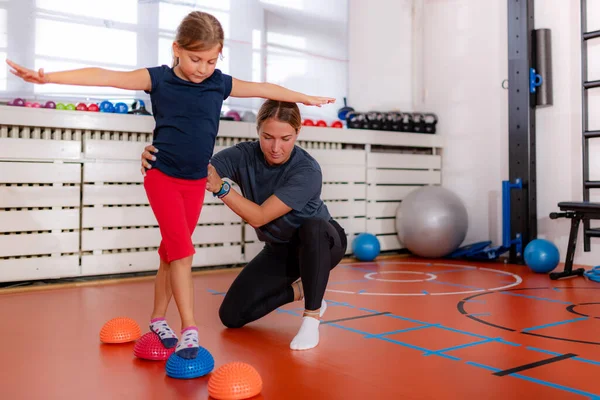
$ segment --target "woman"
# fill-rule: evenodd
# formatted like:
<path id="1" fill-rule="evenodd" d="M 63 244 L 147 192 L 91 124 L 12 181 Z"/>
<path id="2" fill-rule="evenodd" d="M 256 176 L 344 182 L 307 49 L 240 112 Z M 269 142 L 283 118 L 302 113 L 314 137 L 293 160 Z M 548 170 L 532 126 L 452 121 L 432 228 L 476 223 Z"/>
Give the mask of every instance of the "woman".
<path id="1" fill-rule="evenodd" d="M 301 126 L 300 111 L 295 103 L 267 100 L 258 112 L 257 125 L 259 141 L 243 142 L 215 154 L 209 166 L 206 188 L 225 203 L 234 212 L 255 228 L 258 237 L 266 246 L 239 274 L 226 294 L 219 311 L 221 320 L 228 328 L 239 328 L 266 315 L 279 307 L 291 302 L 304 299 L 305 309 L 300 330 L 289 345 L 292 350 L 305 350 L 317 346 L 319 341 L 319 324 L 327 306 L 323 298 L 331 270 L 340 262 L 346 251 L 347 239 L 344 230 L 331 217 L 321 198 L 322 176 L 319 164 L 309 153 L 295 145 Z M 146 160 L 152 160 L 153 146 L 148 146 L 142 157 L 143 167 L 150 168 Z M 243 195 L 231 190 L 229 185 L 221 179 L 228 178 L 240 186 Z"/>

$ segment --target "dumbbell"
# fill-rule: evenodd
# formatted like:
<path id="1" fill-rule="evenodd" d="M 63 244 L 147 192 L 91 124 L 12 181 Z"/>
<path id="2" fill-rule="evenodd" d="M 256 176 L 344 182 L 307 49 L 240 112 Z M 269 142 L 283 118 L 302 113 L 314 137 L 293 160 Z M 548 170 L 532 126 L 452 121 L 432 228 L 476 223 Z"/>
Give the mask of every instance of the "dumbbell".
<path id="1" fill-rule="evenodd" d="M 368 122 L 364 114 L 351 111 L 346 114 L 346 119 L 348 129 L 368 129 Z"/>
<path id="2" fill-rule="evenodd" d="M 384 121 L 385 117 L 383 113 L 374 111 L 369 111 L 371 112 L 366 113 L 366 118 L 368 126 L 367 130 L 368 129 L 373 130 L 381 130 L 383 129 Z"/>
<path id="3" fill-rule="evenodd" d="M 426 113 L 425 115 L 424 113 L 425 127 L 425 133 L 432 134 L 436 133 L 436 125 L 438 121 L 437 115 L 433 113 Z"/>
<path id="4" fill-rule="evenodd" d="M 402 112 L 393 111 L 385 114 L 385 119 L 383 127 L 383 130 L 392 131 L 400 131 L 401 125 L 401 120 Z"/>
<path id="5" fill-rule="evenodd" d="M 418 112 L 414 112 L 413 114 L 412 112 L 413 126 L 413 131 L 417 133 L 421 133 L 425 132 L 425 121 L 424 116 L 422 113 Z"/>
<path id="6" fill-rule="evenodd" d="M 413 128 L 414 124 L 411 113 L 401 113 L 400 120 L 400 131 L 405 132 L 413 132 Z"/>

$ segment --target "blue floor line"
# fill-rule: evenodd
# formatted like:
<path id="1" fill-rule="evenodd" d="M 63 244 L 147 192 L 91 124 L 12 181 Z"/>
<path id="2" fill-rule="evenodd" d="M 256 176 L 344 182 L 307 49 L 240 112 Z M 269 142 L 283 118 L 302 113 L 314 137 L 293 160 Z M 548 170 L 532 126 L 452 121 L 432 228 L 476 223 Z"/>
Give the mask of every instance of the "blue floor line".
<path id="1" fill-rule="evenodd" d="M 496 341 L 493 339 L 485 339 L 487 340 L 483 340 L 476 342 L 469 343 L 443 349 L 432 351 L 425 354 L 424 353 L 425 356 L 434 355 L 439 353 L 443 353 L 456 350 L 474 346 L 484 344 L 490 343 Z"/>
<path id="2" fill-rule="evenodd" d="M 523 332 L 525 332 L 537 330 L 556 326 L 562 325 L 564 324 L 576 322 L 589 319 L 588 317 L 582 317 L 578 318 L 551 323 L 532 327 L 522 329 Z"/>
<path id="3" fill-rule="evenodd" d="M 434 327 L 437 325 L 423 325 L 425 326 L 421 326 L 408 328 L 392 331 L 375 334 L 368 335 L 364 338 L 377 338 L 385 336 L 412 331 L 427 328 Z"/>

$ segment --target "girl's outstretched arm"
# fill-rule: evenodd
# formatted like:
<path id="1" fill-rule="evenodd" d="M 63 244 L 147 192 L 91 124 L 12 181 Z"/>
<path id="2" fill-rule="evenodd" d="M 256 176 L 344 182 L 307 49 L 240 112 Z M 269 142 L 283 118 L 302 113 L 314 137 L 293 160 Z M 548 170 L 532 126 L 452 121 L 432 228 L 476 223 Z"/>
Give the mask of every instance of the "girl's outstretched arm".
<path id="1" fill-rule="evenodd" d="M 335 98 L 315 96 L 309 96 L 309 95 L 287 89 L 281 86 L 269 83 L 261 83 L 244 81 L 233 78 L 231 96 L 236 97 L 256 97 L 281 101 L 300 103 L 311 106 L 320 106 L 324 104 L 335 103 Z"/>
<path id="2" fill-rule="evenodd" d="M 9 60 L 5 60 L 11 68 L 11 73 L 27 82 L 42 84 L 51 83 L 84 86 L 104 86 L 130 90 L 151 90 L 151 81 L 149 71 L 144 68 L 131 71 L 116 71 L 99 68 L 85 68 L 67 71 L 45 73 L 43 69 L 36 71 L 23 67 Z"/>

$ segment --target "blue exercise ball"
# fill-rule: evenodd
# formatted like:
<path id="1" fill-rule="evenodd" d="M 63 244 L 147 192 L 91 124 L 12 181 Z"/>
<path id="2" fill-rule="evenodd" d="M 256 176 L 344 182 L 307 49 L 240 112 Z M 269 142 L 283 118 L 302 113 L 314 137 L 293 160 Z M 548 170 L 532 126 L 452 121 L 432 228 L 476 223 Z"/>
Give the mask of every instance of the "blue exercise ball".
<path id="1" fill-rule="evenodd" d="M 353 254 L 361 261 L 371 261 L 375 259 L 379 254 L 380 250 L 380 245 L 379 241 L 375 235 L 368 233 L 361 233 L 353 239 L 352 248 Z"/>
<path id="2" fill-rule="evenodd" d="M 537 273 L 548 273 L 556 268 L 560 261 L 560 254 L 558 249 L 555 244 L 545 239 L 533 239 L 526 247 L 524 253 L 524 259 L 527 266 L 533 271 Z"/>

